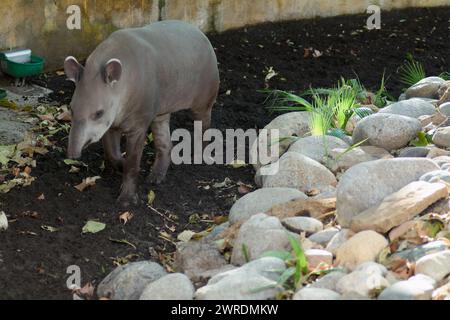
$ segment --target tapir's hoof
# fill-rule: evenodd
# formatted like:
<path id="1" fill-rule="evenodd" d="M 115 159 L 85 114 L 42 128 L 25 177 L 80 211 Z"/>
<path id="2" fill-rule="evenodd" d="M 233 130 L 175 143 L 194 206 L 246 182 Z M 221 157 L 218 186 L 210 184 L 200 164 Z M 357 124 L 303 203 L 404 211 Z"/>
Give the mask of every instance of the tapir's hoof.
<path id="1" fill-rule="evenodd" d="M 159 185 L 163 183 L 166 177 L 166 174 L 156 173 L 152 172 L 147 178 L 147 182 L 151 184 Z"/>
<path id="2" fill-rule="evenodd" d="M 139 202 L 139 197 L 137 194 L 133 195 L 131 195 L 121 194 L 117 201 L 120 207 L 124 209 L 127 209 L 134 206 L 138 206 L 140 201 Z"/>

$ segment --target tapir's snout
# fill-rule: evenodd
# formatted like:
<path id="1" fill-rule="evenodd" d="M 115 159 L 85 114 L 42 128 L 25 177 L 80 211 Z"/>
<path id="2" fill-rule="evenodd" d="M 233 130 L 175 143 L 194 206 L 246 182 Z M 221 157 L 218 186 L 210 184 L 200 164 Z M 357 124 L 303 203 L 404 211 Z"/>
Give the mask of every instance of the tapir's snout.
<path id="1" fill-rule="evenodd" d="M 67 154 L 68 159 L 76 159 L 74 160 L 81 158 L 83 150 L 88 143 L 84 141 L 84 129 L 79 127 L 80 126 L 73 125 L 73 126 L 70 132 L 69 138 L 69 142 Z"/>

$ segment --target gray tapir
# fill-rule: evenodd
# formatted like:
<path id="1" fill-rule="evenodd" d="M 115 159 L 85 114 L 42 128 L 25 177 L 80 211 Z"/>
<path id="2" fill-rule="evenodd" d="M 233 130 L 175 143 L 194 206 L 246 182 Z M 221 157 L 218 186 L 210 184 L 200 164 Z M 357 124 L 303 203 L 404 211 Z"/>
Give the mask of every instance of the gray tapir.
<path id="1" fill-rule="evenodd" d="M 208 129 L 211 123 L 211 113 L 218 94 L 220 80 L 216 55 L 211 44 L 205 35 L 196 27 L 180 21 L 162 21 L 142 28 L 126 29 L 115 32 L 107 40 L 100 44 L 88 58 L 84 67 L 73 57 L 68 57 L 65 62 L 65 71 L 68 79 L 76 83 L 76 89 L 71 103 L 72 119 L 72 127 L 69 139 L 68 158 L 80 158 L 83 148 L 102 139 L 106 156 L 116 170 L 123 170 L 123 181 L 119 201 L 124 207 L 138 202 L 137 183 L 143 151 L 150 125 L 157 153 L 150 180 L 160 184 L 164 179 L 171 162 L 170 155 L 172 147 L 170 129 L 170 118 L 172 113 L 185 109 L 192 109 L 195 121 L 202 121 L 204 130 Z M 126 137 L 126 152 L 123 158 L 120 146 L 122 135 Z"/>

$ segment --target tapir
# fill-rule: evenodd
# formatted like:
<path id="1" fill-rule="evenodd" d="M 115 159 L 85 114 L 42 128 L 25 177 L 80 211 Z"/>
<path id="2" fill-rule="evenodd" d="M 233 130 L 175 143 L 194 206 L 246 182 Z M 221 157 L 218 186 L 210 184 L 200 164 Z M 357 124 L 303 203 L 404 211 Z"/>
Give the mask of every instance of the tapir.
<path id="1" fill-rule="evenodd" d="M 171 164 L 171 153 L 172 147 L 170 125 L 171 114 L 181 110 L 192 110 L 194 121 L 201 121 L 204 131 L 210 127 L 212 109 L 218 95 L 220 80 L 216 54 L 208 38 L 197 27 L 181 21 L 162 21 L 140 28 L 123 29 L 115 32 L 95 49 L 83 66 L 73 57 L 66 58 L 64 66 L 67 78 L 77 85 L 71 102 L 72 124 L 69 138 L 68 159 L 78 159 L 85 148 L 92 144 L 102 140 L 106 158 L 116 170 L 123 171 L 122 185 L 118 202 L 125 207 L 138 203 L 137 184 L 143 151 L 150 127 L 153 134 L 156 151 L 156 157 L 148 180 L 154 183 L 162 183 Z M 121 140 L 124 135 L 126 139 L 125 154 L 121 149 Z"/>

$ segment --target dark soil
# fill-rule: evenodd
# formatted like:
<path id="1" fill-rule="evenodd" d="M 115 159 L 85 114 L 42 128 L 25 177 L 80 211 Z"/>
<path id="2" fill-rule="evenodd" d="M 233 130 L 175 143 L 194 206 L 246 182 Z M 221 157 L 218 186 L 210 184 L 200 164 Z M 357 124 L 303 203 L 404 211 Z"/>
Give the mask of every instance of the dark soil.
<path id="1" fill-rule="evenodd" d="M 160 262 L 174 251 L 174 245 L 160 236 L 162 231 L 175 237 L 182 231 L 188 229 L 199 231 L 211 226 L 210 220 L 227 214 L 238 194 L 237 182 L 252 184 L 253 174 L 250 168 L 234 169 L 222 166 L 173 166 L 165 183 L 158 187 L 145 185 L 144 180 L 153 158 L 151 146 L 147 147 L 142 168 L 140 194 L 143 200 L 150 189 L 156 193 L 154 207 L 158 213 L 144 205 L 132 210 L 136 217 L 124 227 L 117 218 L 122 211 L 114 204 L 122 178 L 107 168 L 102 173 L 102 147 L 97 145 L 88 149 L 83 159 L 90 167 L 77 174 L 69 174 L 67 166 L 63 163 L 65 152 L 55 150 L 38 159 L 38 166 L 32 173 L 37 179 L 30 187 L 14 190 L 5 195 L 0 195 L 0 209 L 7 213 L 11 221 L 9 231 L 0 234 L 0 299 L 71 299 L 71 293 L 66 288 L 67 268 L 73 264 L 81 267 L 83 284 L 90 282 L 97 283 L 115 267 L 114 259 L 128 257 L 131 261 L 149 259 Z M 210 36 L 219 57 L 222 80 L 221 92 L 213 117 L 213 126 L 223 130 L 229 128 L 263 128 L 273 117 L 264 106 L 265 95 L 258 91 L 266 87 L 266 68 L 272 67 L 279 75 L 269 81 L 270 88 L 298 91 L 302 91 L 312 86 L 333 86 L 341 76 L 354 79 L 356 73 L 367 88 L 378 89 L 384 70 L 390 78 L 388 89 L 395 97 L 400 94 L 403 86 L 397 79 L 396 71 L 410 52 L 423 63 L 429 75 L 436 75 L 450 69 L 447 58 L 450 51 L 449 26 L 450 8 L 415 9 L 384 13 L 382 30 L 368 31 L 364 29 L 367 17 L 363 15 L 262 25 Z M 50 100 L 59 104 L 68 104 L 74 87 L 61 76 L 49 74 L 33 81 L 55 90 Z M 107 224 L 106 230 L 95 235 L 81 235 L 81 229 L 87 221 L 97 219 Z M 101 175 L 96 186 L 81 193 L 74 188 L 84 177 Z M 174 117 L 173 127 L 193 128 L 189 114 L 182 112 Z M 235 185 L 222 189 L 203 187 L 230 178 Z M 305 48 L 313 48 L 323 53 L 320 58 L 304 57 Z M 206 221 L 189 225 L 193 215 L 198 215 Z M 53 226 L 60 230 L 53 233 L 43 230 L 41 226 Z M 58 138 L 58 145 L 65 148 L 68 140 L 62 136 Z M 125 240 L 137 247 L 115 242 L 110 240 Z M 45 200 L 37 200 L 41 194 L 45 194 Z"/>

